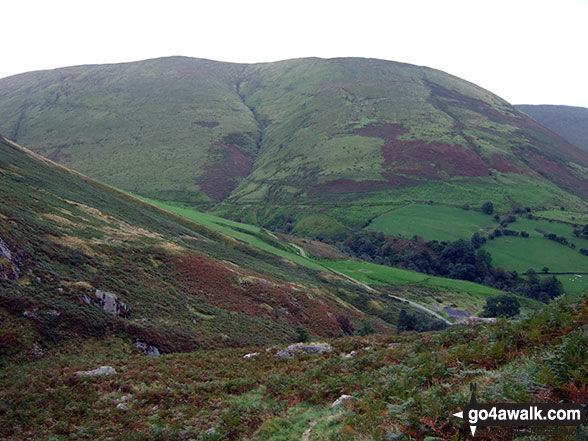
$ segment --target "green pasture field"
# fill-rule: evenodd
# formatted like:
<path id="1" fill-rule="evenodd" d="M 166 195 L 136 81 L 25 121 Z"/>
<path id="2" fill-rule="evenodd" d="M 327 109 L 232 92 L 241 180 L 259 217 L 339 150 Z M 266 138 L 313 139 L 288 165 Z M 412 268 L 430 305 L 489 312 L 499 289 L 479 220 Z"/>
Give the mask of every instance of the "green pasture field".
<path id="1" fill-rule="evenodd" d="M 492 254 L 492 265 L 502 267 L 509 270 L 515 270 L 519 272 L 525 272 L 530 268 L 540 273 L 545 266 L 550 272 L 588 272 L 588 258 L 582 255 L 576 250 L 551 240 L 535 237 L 528 238 L 508 236 L 502 236 L 486 243 L 483 248 Z"/>
<path id="2" fill-rule="evenodd" d="M 411 204 L 404 207 L 388 212 L 376 218 L 368 228 L 392 236 L 400 236 L 409 238 L 415 235 L 420 235 L 426 240 L 452 241 L 461 238 L 469 238 L 476 232 L 482 232 L 497 224 L 493 217 L 476 211 L 444 206 L 419 204 Z"/>

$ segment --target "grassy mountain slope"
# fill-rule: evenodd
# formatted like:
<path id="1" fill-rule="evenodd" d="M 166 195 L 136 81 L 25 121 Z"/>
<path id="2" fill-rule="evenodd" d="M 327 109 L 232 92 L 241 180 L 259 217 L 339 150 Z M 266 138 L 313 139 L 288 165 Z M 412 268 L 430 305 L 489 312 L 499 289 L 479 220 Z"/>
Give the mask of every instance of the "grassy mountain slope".
<path id="1" fill-rule="evenodd" d="M 570 162 L 588 166 L 588 156 L 546 130 L 498 97 L 472 84 L 433 69 L 385 61 L 347 58 L 343 59 L 304 59 L 254 66 L 247 70 L 249 76 L 239 85 L 242 95 L 264 125 L 261 148 L 253 171 L 233 193 L 231 201 L 261 200 L 284 201 L 325 198 L 343 194 L 419 186 L 424 183 L 465 181 L 494 184 L 496 180 L 488 177 L 490 171 L 542 180 L 541 176 L 575 193 L 574 186 L 586 180 L 586 175 L 577 173 Z"/>
<path id="2" fill-rule="evenodd" d="M 234 180 L 247 174 L 255 154 L 258 127 L 250 112 L 236 92 L 237 74 L 243 69 L 239 65 L 175 57 L 128 64 L 96 66 L 84 66 L 32 73 L 3 79 L 0 88 L 0 132 L 23 145 L 31 146 L 36 152 L 110 184 L 145 195 L 163 199 L 198 202 L 226 196 Z M 216 166 L 224 173 L 228 189 L 218 189 L 216 184 L 205 178 L 203 190 L 198 183 Z"/>
<path id="3" fill-rule="evenodd" d="M 588 151 L 588 109 L 581 107 L 554 105 L 515 105 L 516 108 L 524 112 L 543 125 L 585 151 Z"/>
<path id="4" fill-rule="evenodd" d="M 295 326 L 303 326 L 312 334 L 326 336 L 342 332 L 336 318 L 343 313 L 358 325 L 364 314 L 362 309 L 344 301 L 342 297 L 361 299 L 369 294 L 364 290 L 324 269 L 320 272 L 274 255 L 143 202 L 55 164 L 0 137 L 0 302 L 2 354 L 28 360 L 30 347 L 35 341 L 49 351 L 72 350 L 88 338 L 118 337 L 128 342 L 138 338 L 166 352 L 295 340 Z M 381 303 L 386 305 L 386 314 L 366 315 L 375 326 L 384 329 L 393 326 L 401 304 L 396 299 L 382 297 Z M 116 315 L 105 312 L 98 301 L 98 291 L 114 294 L 123 305 Z"/>

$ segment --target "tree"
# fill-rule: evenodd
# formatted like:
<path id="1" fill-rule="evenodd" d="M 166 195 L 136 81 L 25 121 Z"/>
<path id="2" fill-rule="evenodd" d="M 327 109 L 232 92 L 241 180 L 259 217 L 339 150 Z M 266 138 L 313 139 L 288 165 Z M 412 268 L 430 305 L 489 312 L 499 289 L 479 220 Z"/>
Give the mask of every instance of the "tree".
<path id="1" fill-rule="evenodd" d="M 347 335 L 353 335 L 355 329 L 354 328 L 351 322 L 348 317 L 344 315 L 340 315 L 337 319 L 343 333 Z"/>
<path id="2" fill-rule="evenodd" d="M 488 201 L 482 205 L 482 209 L 483 213 L 488 214 L 488 215 L 493 214 L 494 210 L 494 207 L 492 202 Z"/>
<path id="3" fill-rule="evenodd" d="M 481 236 L 478 232 L 475 232 L 472 237 L 471 240 L 471 244 L 474 249 L 477 249 L 481 247 L 486 241 L 486 239 Z"/>
<path id="4" fill-rule="evenodd" d="M 416 317 L 409 313 L 407 313 L 405 309 L 401 309 L 398 319 L 397 328 L 399 332 L 415 330 L 416 326 Z"/>
<path id="5" fill-rule="evenodd" d="M 520 313 L 520 305 L 518 301 L 515 297 L 506 294 L 493 297 L 487 298 L 482 314 L 484 317 L 514 317 Z"/>
<path id="6" fill-rule="evenodd" d="M 309 335 L 305 328 L 300 325 L 298 325 L 295 329 L 297 335 L 296 336 L 296 341 L 299 342 L 307 342 L 309 339 Z"/>
<path id="7" fill-rule="evenodd" d="M 360 336 L 365 336 L 373 334 L 376 332 L 374 327 L 368 321 L 364 319 L 362 322 L 362 326 L 356 331 L 356 334 Z"/>

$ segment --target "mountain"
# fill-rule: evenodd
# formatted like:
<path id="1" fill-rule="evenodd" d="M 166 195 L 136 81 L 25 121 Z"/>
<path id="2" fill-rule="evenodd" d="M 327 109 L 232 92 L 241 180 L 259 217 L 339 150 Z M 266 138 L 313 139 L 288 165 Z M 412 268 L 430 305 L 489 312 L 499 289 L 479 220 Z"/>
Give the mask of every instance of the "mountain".
<path id="1" fill-rule="evenodd" d="M 529 115 L 543 126 L 551 130 L 588 153 L 588 108 L 558 105 L 516 105 L 515 107 L 521 111 Z"/>
<path id="2" fill-rule="evenodd" d="M 574 212 L 586 212 L 588 154 L 567 142 L 497 96 L 473 84 L 434 69 L 381 60 L 353 58 L 325 59 L 312 58 L 248 65 L 178 57 L 114 65 L 82 66 L 28 73 L 0 79 L 0 131 L 45 156 L 109 184 L 152 199 L 185 203 L 260 225 L 284 227 L 290 217 L 297 233 L 335 233 L 359 226 L 376 216 L 406 203 L 430 203 L 460 207 L 467 203 L 476 208 L 489 199 L 499 211 L 507 211 L 518 205 L 547 210 L 562 206 Z"/>

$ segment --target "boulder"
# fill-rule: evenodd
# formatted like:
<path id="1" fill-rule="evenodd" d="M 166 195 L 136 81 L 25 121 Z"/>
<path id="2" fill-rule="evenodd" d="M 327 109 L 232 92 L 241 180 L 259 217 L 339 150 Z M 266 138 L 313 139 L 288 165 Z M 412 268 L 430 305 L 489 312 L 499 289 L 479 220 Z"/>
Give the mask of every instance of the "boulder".
<path id="1" fill-rule="evenodd" d="M 283 350 L 276 353 L 275 356 L 276 359 L 293 359 L 295 355 L 294 352 L 291 351 L 286 349 L 287 350 Z"/>
<path id="2" fill-rule="evenodd" d="M 41 358 L 44 356 L 44 352 L 40 345 L 38 343 L 34 342 L 32 345 L 30 352 L 31 355 L 37 358 Z"/>
<path id="3" fill-rule="evenodd" d="M 0 237 L 0 258 L 4 258 L 10 261 L 12 261 L 12 254 L 6 243 Z"/>
<path id="4" fill-rule="evenodd" d="M 304 352 L 310 354 L 317 354 L 321 355 L 323 354 L 332 352 L 332 346 L 327 343 L 298 343 L 287 346 L 287 350 L 292 351 Z"/>
<path id="5" fill-rule="evenodd" d="M 331 407 L 333 408 L 337 408 L 339 407 L 345 402 L 349 400 L 353 399 L 353 397 L 349 395 L 341 395 L 336 401 L 332 403 Z"/>
<path id="6" fill-rule="evenodd" d="M 75 375 L 82 377 L 94 377 L 103 376 L 116 375 L 116 370 L 110 366 L 102 366 L 98 368 L 93 370 L 87 371 L 79 371 L 75 372 Z"/>
<path id="7" fill-rule="evenodd" d="M 130 311 L 126 304 L 125 304 L 115 295 L 111 293 L 104 292 L 96 289 L 94 294 L 95 294 L 96 299 L 94 303 L 97 306 L 101 308 L 105 311 L 115 316 L 122 317 L 127 317 L 130 315 Z"/>
<path id="8" fill-rule="evenodd" d="M 158 356 L 161 354 L 160 353 L 157 347 L 153 345 L 150 345 L 145 342 L 138 340 L 135 342 L 135 346 L 142 351 L 145 355 L 152 356 Z"/>
<path id="9" fill-rule="evenodd" d="M 255 352 L 253 353 L 249 353 L 244 355 L 243 357 L 244 359 L 248 359 L 256 357 L 260 355 L 260 353 L 259 352 Z"/>
<path id="10" fill-rule="evenodd" d="M 309 354 L 321 355 L 323 354 L 332 352 L 332 348 L 330 344 L 326 343 L 297 343 L 289 346 L 284 350 L 278 352 L 275 356 L 276 359 L 290 359 L 294 358 L 296 352 L 303 352 Z"/>

